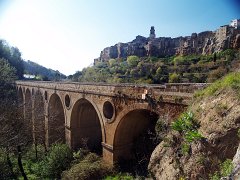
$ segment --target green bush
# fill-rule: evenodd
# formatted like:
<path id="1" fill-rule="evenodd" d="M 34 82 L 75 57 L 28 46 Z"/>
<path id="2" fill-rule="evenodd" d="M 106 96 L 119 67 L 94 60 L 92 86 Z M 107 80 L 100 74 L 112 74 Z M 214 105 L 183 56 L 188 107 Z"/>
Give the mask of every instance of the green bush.
<path id="1" fill-rule="evenodd" d="M 220 180 L 222 176 L 223 177 L 227 177 L 231 174 L 233 170 L 233 166 L 232 161 L 231 159 L 226 159 L 222 164 L 221 162 L 220 167 L 219 171 L 216 172 L 212 175 L 210 175 L 210 179 L 213 180 Z"/>
<path id="2" fill-rule="evenodd" d="M 181 146 L 181 148 L 182 154 L 186 154 L 185 155 L 189 153 L 190 147 L 191 146 L 187 143 L 183 143 Z"/>
<path id="3" fill-rule="evenodd" d="M 181 134 L 184 131 L 186 131 L 194 129 L 194 122 L 193 113 L 191 112 L 186 112 L 182 114 L 177 120 L 173 122 L 171 126 L 172 128 L 173 129 L 180 132 Z"/>
<path id="4" fill-rule="evenodd" d="M 228 159 L 224 161 L 220 166 L 220 173 L 222 177 L 224 177 L 228 176 L 232 173 L 233 167 L 232 160 L 230 159 Z"/>
<path id="5" fill-rule="evenodd" d="M 130 67 L 136 67 L 138 65 L 139 61 L 139 57 L 137 56 L 133 56 L 135 55 L 131 56 L 128 56 L 127 58 L 127 62 Z"/>
<path id="6" fill-rule="evenodd" d="M 200 140 L 200 139 L 204 137 L 200 134 L 200 133 L 195 130 L 190 131 L 186 132 L 184 139 L 188 142 L 190 143 L 194 141 Z"/>
<path id="7" fill-rule="evenodd" d="M 113 176 L 109 176 L 105 177 L 105 179 L 103 180 L 131 180 L 135 179 L 132 175 L 125 173 L 120 173 L 118 174 L 117 174 Z"/>
<path id="8" fill-rule="evenodd" d="M 212 95 L 216 92 L 220 90 L 228 88 L 232 88 L 234 90 L 239 90 L 240 88 L 240 73 L 238 72 L 234 72 L 236 73 L 231 73 L 227 75 L 223 78 L 216 81 L 212 84 L 203 90 L 199 91 L 195 93 L 195 97 L 211 96 Z"/>
<path id="9" fill-rule="evenodd" d="M 169 79 L 169 83 L 179 83 L 180 81 L 180 75 L 176 73 L 172 73 L 174 74 L 170 74 Z"/>
<path id="10" fill-rule="evenodd" d="M 6 150 L 1 148 L 0 151 L 0 179 L 11 179 L 13 178 L 11 172 L 10 168 L 7 162 Z"/>
<path id="11" fill-rule="evenodd" d="M 52 179 L 56 178 L 60 178 L 62 171 L 69 167 L 73 157 L 72 153 L 69 147 L 65 144 L 53 144 L 47 153 L 45 153 L 44 148 L 41 146 L 37 146 L 38 154 L 38 159 L 36 159 L 35 154 L 35 148 L 33 147 L 29 149 L 23 157 L 23 164 L 25 172 L 29 178 L 30 179 L 40 179 L 38 178 L 44 179 L 48 178 Z"/>
<path id="12" fill-rule="evenodd" d="M 176 121 L 172 122 L 172 126 L 171 124 L 172 129 L 177 131 L 181 134 L 183 138 L 183 142 L 181 146 L 181 150 L 183 154 L 187 154 L 189 152 L 191 143 L 195 141 L 197 141 L 203 138 L 203 137 L 197 130 L 199 125 L 197 123 L 194 119 L 193 113 L 191 112 L 186 112 L 182 114 Z"/>
<path id="13" fill-rule="evenodd" d="M 52 145 L 46 157 L 41 163 L 42 171 L 42 175 L 43 177 L 54 178 L 59 178 L 61 174 L 62 171 L 68 168 L 73 158 L 72 152 L 71 151 L 69 147 L 65 144 L 55 144 L 53 145 Z"/>
<path id="14" fill-rule="evenodd" d="M 207 81 L 208 82 L 210 83 L 213 82 L 222 77 L 227 73 L 227 69 L 223 67 L 218 67 L 220 68 L 211 71 L 208 76 Z"/>
<path id="15" fill-rule="evenodd" d="M 43 145 L 37 145 L 37 146 L 36 148 L 33 144 L 31 147 L 27 149 L 26 153 L 25 153 L 23 158 L 30 161 L 35 162 L 43 160 L 45 157 L 45 150 Z M 37 160 L 36 157 L 36 149 L 37 151 Z"/>
<path id="16" fill-rule="evenodd" d="M 103 163 L 100 158 L 100 157 L 93 153 L 89 153 L 83 160 L 78 163 L 74 165 L 68 170 L 64 171 L 62 175 L 62 179 L 68 179 L 66 180 L 75 179 L 87 180 L 90 179 L 101 179 L 108 175 L 108 174 L 112 174 L 112 170 L 111 166 L 108 165 Z"/>

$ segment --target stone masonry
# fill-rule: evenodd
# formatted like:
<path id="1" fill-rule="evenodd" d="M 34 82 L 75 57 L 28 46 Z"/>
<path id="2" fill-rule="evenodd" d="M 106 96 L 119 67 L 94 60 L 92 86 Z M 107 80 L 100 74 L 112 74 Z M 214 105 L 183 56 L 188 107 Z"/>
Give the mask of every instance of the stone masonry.
<path id="1" fill-rule="evenodd" d="M 157 118 L 160 116 L 168 115 L 169 120 L 174 118 L 186 109 L 192 98 L 195 91 L 203 88 L 208 84 L 179 84 L 149 85 L 143 86 L 132 84 L 123 84 L 117 85 L 97 83 L 93 84 L 89 83 L 74 83 L 52 82 L 38 82 L 16 81 L 18 91 L 19 103 L 23 105 L 22 111 L 26 120 L 32 127 L 33 141 L 40 143 L 44 142 L 48 146 L 55 142 L 62 142 L 66 143 L 73 149 L 80 148 L 83 144 L 83 140 L 87 141 L 87 144 L 90 150 L 100 150 L 105 161 L 112 164 L 122 157 L 131 159 L 131 148 L 133 141 L 151 122 L 151 117 Z"/>

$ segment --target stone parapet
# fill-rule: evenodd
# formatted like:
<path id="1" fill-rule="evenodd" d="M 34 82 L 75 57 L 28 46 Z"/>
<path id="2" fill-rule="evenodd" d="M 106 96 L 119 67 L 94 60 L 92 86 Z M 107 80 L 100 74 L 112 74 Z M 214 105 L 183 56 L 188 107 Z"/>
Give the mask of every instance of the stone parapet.
<path id="1" fill-rule="evenodd" d="M 150 98 L 156 101 L 160 101 L 176 103 L 180 103 L 188 104 L 191 100 L 195 91 L 202 89 L 209 84 L 203 83 L 169 83 L 162 85 L 150 85 L 152 84 L 147 85 L 127 84 L 116 84 L 94 83 L 78 83 L 68 82 L 34 81 L 16 81 L 17 86 L 26 86 L 40 88 L 56 90 L 86 94 L 105 96 L 120 98 L 130 99 L 145 100 Z"/>

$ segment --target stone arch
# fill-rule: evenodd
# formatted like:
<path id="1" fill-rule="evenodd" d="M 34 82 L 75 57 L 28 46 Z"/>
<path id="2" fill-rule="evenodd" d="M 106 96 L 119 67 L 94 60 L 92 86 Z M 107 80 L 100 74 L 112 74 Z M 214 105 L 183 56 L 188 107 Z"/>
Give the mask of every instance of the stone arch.
<path id="1" fill-rule="evenodd" d="M 147 165 L 150 159 L 151 154 L 154 149 L 156 145 L 150 143 L 150 139 L 153 134 L 154 136 L 155 130 L 155 125 L 158 119 L 159 115 L 156 113 L 150 110 L 146 104 L 141 104 L 137 105 L 134 105 L 127 108 L 121 113 L 120 112 L 114 136 L 113 145 L 113 158 L 114 162 L 118 162 L 121 168 L 126 170 L 130 170 L 134 168 L 138 169 L 144 168 L 145 172 L 147 169 Z M 139 164 L 140 160 L 142 164 Z M 138 168 L 135 166 L 139 166 Z"/>
<path id="2" fill-rule="evenodd" d="M 35 92 L 34 99 L 33 117 L 33 132 L 34 142 L 37 144 L 43 144 L 44 146 L 46 145 L 45 140 L 45 121 L 44 104 L 44 99 L 42 94 L 40 90 L 38 90 Z"/>
<path id="3" fill-rule="evenodd" d="M 48 110 L 48 143 L 49 145 L 56 142 L 60 142 L 65 143 L 65 117 L 63 105 L 60 96 L 55 93 L 51 95 L 50 99 L 49 97 Z"/>
<path id="4" fill-rule="evenodd" d="M 101 143 L 105 137 L 102 132 L 103 127 L 101 121 L 102 117 L 98 115 L 100 114 L 94 103 L 87 99 L 83 98 L 82 98 L 77 101 L 76 102 L 73 107 L 70 121 L 71 137 L 71 147 L 75 149 L 83 146 L 87 144 L 88 148 L 92 151 L 94 151 L 98 153 L 102 153 L 102 148 Z"/>

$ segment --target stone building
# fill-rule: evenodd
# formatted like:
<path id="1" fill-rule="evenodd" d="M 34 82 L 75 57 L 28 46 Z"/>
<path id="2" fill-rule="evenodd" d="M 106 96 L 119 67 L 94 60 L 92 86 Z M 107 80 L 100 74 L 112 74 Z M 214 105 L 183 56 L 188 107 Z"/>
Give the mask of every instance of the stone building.
<path id="1" fill-rule="evenodd" d="M 155 31 L 155 30 L 154 26 L 151 26 L 150 33 L 150 34 L 149 38 L 152 39 L 156 38 Z"/>
<path id="2" fill-rule="evenodd" d="M 235 29 L 239 29 L 240 27 L 240 19 L 234 19 L 233 21 L 232 19 L 229 25 L 230 27 L 234 27 Z"/>

